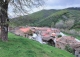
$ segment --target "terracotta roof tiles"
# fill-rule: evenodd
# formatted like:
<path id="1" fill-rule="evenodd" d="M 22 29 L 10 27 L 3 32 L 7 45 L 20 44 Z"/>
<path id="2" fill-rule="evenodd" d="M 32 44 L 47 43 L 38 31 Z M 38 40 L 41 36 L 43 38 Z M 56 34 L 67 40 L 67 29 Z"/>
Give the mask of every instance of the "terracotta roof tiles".
<path id="1" fill-rule="evenodd" d="M 20 28 L 19 30 L 25 33 L 30 31 L 30 28 Z"/>

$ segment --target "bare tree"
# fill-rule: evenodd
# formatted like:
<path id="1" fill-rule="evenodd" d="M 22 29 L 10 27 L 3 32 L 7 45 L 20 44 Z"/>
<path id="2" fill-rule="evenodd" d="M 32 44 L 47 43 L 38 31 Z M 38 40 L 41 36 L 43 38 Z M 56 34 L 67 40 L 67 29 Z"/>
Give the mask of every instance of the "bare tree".
<path id="1" fill-rule="evenodd" d="M 42 0 L 0 0 L 0 18 L 1 32 L 1 37 L 2 41 L 7 41 L 8 39 L 8 28 L 9 24 L 7 23 L 9 23 L 8 12 L 8 6 L 9 4 L 13 6 L 16 10 L 22 13 L 26 13 L 27 11 L 26 12 L 25 7 L 30 8 L 42 6 L 42 5 L 44 1 Z"/>
<path id="2" fill-rule="evenodd" d="M 61 20 L 55 24 L 55 27 L 58 28 L 64 28 L 65 26 L 64 22 L 65 21 Z"/>
<path id="3" fill-rule="evenodd" d="M 68 19 L 70 20 L 66 20 L 65 22 L 67 29 L 70 29 L 74 24 L 75 20 L 73 19 Z"/>

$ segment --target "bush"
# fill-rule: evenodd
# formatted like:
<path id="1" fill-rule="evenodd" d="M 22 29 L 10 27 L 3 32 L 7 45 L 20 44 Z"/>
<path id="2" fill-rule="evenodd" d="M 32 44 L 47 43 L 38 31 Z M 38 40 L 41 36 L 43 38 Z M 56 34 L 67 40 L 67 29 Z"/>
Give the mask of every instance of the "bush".
<path id="1" fill-rule="evenodd" d="M 71 48 L 69 44 L 68 43 L 65 47 L 65 50 L 71 53 L 74 53 L 72 48 Z"/>
<path id="2" fill-rule="evenodd" d="M 62 37 L 62 35 L 58 35 L 58 39 L 60 37 Z"/>
<path id="3" fill-rule="evenodd" d="M 77 35 L 77 31 L 74 29 L 72 29 L 72 31 L 71 29 L 69 33 L 73 35 Z"/>

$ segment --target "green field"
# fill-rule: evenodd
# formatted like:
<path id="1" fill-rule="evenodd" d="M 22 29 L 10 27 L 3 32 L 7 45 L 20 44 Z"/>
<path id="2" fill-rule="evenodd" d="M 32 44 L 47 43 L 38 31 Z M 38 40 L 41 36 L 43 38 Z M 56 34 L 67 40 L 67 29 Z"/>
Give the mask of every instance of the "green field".
<path id="1" fill-rule="evenodd" d="M 66 51 L 55 48 L 47 45 L 41 44 L 33 40 L 29 40 L 29 39 L 18 36 L 13 35 L 15 34 L 9 33 L 9 38 L 8 42 L 2 42 L 0 39 L 0 57 L 74 57 L 74 56 Z"/>

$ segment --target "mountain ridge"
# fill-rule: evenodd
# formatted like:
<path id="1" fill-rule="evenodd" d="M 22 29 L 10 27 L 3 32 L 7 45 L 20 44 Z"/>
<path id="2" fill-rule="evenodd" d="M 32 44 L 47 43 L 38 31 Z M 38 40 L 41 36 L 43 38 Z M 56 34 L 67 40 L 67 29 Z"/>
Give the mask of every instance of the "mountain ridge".
<path id="1" fill-rule="evenodd" d="M 80 17 L 79 16 L 80 16 L 80 12 L 79 12 L 80 7 L 78 8 L 78 7 L 70 7 L 70 8 L 66 8 L 66 9 L 60 9 L 60 10 L 56 10 L 56 9 L 50 9 L 50 10 L 47 10 L 46 9 L 33 13 L 29 15 L 21 16 L 21 17 L 15 18 L 10 20 L 12 22 L 12 24 L 17 25 L 17 26 L 25 26 L 25 25 L 30 25 L 30 26 L 49 26 L 50 27 L 52 22 L 54 22 L 54 24 L 56 24 L 56 22 L 58 22 L 59 20 L 64 20 L 65 21 L 65 19 L 74 19 L 75 20 L 75 25 L 74 25 L 74 28 L 75 28 L 75 26 L 77 27 L 77 26 L 79 26 L 80 22 L 79 20 L 80 20 Z M 76 25 L 78 25 L 76 26 Z M 76 22 L 77 22 L 77 23 Z M 15 23 L 15 24 L 14 23 Z"/>

